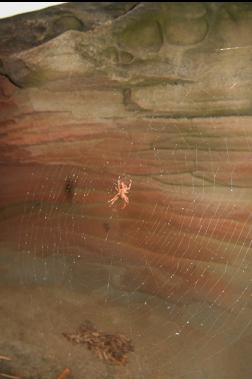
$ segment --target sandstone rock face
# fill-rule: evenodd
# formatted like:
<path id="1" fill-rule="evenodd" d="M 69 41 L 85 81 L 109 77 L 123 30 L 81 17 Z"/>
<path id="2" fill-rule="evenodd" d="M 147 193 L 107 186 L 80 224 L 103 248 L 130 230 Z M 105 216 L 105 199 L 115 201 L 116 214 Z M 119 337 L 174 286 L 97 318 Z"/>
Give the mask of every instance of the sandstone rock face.
<path id="1" fill-rule="evenodd" d="M 226 358 L 228 363 L 236 351 L 235 340 L 245 352 L 249 340 L 251 313 L 251 277 L 252 147 L 252 40 L 252 6 L 248 3 L 132 3 L 71 3 L 0 21 L 0 165 L 1 176 L 0 199 L 0 235 L 2 246 L 24 256 L 47 262 L 54 257 L 67 257 L 76 263 L 71 269 L 79 279 L 86 276 L 96 289 L 110 285 L 117 300 L 125 293 L 147 297 L 137 308 L 143 310 L 145 305 L 156 296 L 177 310 L 165 314 L 169 322 L 177 322 L 178 335 L 184 334 L 184 351 L 177 341 L 174 356 L 156 372 L 145 360 L 144 374 L 114 374 L 119 378 L 167 378 L 167 366 L 180 379 L 188 367 L 199 368 L 194 353 L 203 360 L 219 351 L 229 349 Z M 127 184 L 133 181 L 128 195 L 129 205 L 123 209 L 120 198 L 111 208 L 107 202 L 117 194 L 114 185 L 119 176 Z M 236 366 L 228 372 L 230 378 L 250 378 L 246 358 L 242 374 Z M 218 378 L 225 377 L 220 364 L 215 361 Z M 157 352 L 165 351 L 167 343 L 160 336 L 162 347 Z M 184 360 L 182 371 L 177 368 L 182 353 Z M 8 268 L 6 276 L 10 278 L 15 269 Z M 206 368 L 209 378 L 215 378 L 210 368 Z M 195 346 L 190 344 L 192 335 L 195 339 Z M 240 331 L 244 332 L 244 339 L 239 339 Z M 88 371 L 92 378 L 100 376 Z M 210 351 L 204 349 L 210 341 Z"/>

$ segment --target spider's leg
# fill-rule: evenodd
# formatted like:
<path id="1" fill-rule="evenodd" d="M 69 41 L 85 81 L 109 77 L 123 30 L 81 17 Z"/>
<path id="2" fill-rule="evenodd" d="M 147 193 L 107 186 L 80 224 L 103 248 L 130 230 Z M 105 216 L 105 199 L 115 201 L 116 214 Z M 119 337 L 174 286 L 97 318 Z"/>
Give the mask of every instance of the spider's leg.
<path id="1" fill-rule="evenodd" d="M 126 201 L 124 199 L 124 203 L 121 209 L 123 209 L 128 205 Z"/>
<path id="2" fill-rule="evenodd" d="M 127 196 L 124 194 L 123 193 L 122 199 L 124 202 L 123 210 L 129 203 L 129 200 Z"/>
<path id="3" fill-rule="evenodd" d="M 108 200 L 108 202 L 113 202 L 115 198 L 117 195 L 112 198 L 113 199 Z"/>
<path id="4" fill-rule="evenodd" d="M 107 201 L 111 204 L 109 205 L 110 207 L 113 206 L 113 204 L 114 204 L 116 200 L 115 199 L 111 199 L 113 200 Z"/>
<path id="5" fill-rule="evenodd" d="M 119 175 L 117 183 L 118 187 L 119 190 L 121 183 L 121 181 L 120 176 Z"/>
<path id="6" fill-rule="evenodd" d="M 112 206 L 117 200 L 118 200 L 119 196 L 117 193 L 112 199 L 108 200 L 109 204 L 110 202 Z"/>

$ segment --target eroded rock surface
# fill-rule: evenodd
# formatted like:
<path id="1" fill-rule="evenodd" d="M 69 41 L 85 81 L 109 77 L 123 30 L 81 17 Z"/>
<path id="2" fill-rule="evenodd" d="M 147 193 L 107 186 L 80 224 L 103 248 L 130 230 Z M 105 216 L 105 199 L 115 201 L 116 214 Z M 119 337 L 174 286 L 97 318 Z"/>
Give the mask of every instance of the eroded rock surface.
<path id="1" fill-rule="evenodd" d="M 251 114 L 251 48 L 250 43 L 252 12 L 250 4 L 228 3 L 186 3 L 182 5 L 174 3 L 122 3 L 118 5 L 97 5 L 88 3 L 80 5 L 67 4 L 31 15 L 20 16 L 2 21 L 0 31 L 4 37 L 0 43 L 1 60 L 2 64 L 1 72 L 17 85 L 23 87 L 44 86 L 57 80 L 67 80 L 77 78 L 82 81 L 83 86 L 110 87 L 123 94 L 126 89 L 130 93 L 129 100 L 142 115 L 149 114 L 160 116 L 206 116 L 244 114 Z"/>
<path id="2" fill-rule="evenodd" d="M 252 162 L 251 158 L 252 134 L 251 102 L 252 92 L 252 6 L 248 3 L 75 3 L 62 5 L 38 12 L 0 21 L 0 125 L 1 129 L 0 142 L 1 179 L 0 196 L 0 236 L 4 245 L 41 257 L 64 254 L 106 267 L 117 267 L 118 271 L 109 270 L 109 284 L 116 290 L 156 295 L 179 306 L 200 302 L 220 307 L 239 319 L 241 327 L 251 319 L 251 260 Z M 127 182 L 132 179 L 128 206 L 123 210 L 119 201 L 111 208 L 107 202 L 116 194 L 114 184 L 119 176 Z M 187 320 L 181 316 L 177 321 L 183 330 Z M 201 333 L 200 323 L 194 326 L 194 333 Z"/>

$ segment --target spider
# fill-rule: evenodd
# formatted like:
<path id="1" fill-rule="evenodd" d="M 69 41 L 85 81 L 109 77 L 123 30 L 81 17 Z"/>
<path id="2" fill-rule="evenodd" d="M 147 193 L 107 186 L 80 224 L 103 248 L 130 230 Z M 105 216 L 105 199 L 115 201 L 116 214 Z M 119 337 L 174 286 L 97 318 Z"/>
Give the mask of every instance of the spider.
<path id="1" fill-rule="evenodd" d="M 124 204 L 122 208 L 123 209 L 129 204 L 129 200 L 127 195 L 125 194 L 128 194 L 130 190 L 132 182 L 132 180 L 130 180 L 129 185 L 126 185 L 120 178 L 120 176 L 119 176 L 117 181 L 117 185 L 115 185 L 115 188 L 117 192 L 117 193 L 111 200 L 107 201 L 112 204 L 109 205 L 112 206 L 120 197 L 124 202 Z"/>

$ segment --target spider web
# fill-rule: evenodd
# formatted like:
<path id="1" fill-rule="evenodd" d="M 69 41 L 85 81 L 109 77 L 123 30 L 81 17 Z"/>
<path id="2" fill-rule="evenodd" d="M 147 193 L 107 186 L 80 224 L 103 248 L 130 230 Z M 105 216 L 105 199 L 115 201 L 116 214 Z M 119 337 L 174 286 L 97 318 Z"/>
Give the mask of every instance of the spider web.
<path id="1" fill-rule="evenodd" d="M 108 152 L 104 151 L 104 162 L 109 162 L 108 169 L 113 180 L 102 195 L 103 206 L 108 207 L 107 201 L 115 195 L 113 184 L 119 175 L 127 180 L 132 179 L 132 187 L 128 195 L 130 200 L 126 216 L 119 203 L 110 208 L 106 217 L 101 218 L 103 222 L 111 224 L 104 236 L 99 252 L 102 263 L 105 252 L 110 249 L 109 259 L 104 260 L 107 274 L 103 280 L 99 277 L 99 264 L 90 262 L 85 243 L 92 233 L 81 229 L 80 219 L 90 219 L 90 213 L 85 216 L 86 200 L 97 192 L 98 181 L 97 175 L 89 171 L 92 162 L 86 161 L 86 168 L 71 166 L 39 166 L 32 169 L 31 179 L 27 184 L 28 189 L 20 232 L 24 232 L 24 225 L 28 225 L 25 241 L 26 249 L 21 248 L 26 256 L 31 254 L 30 281 L 40 285 L 56 287 L 60 284 L 74 294 L 82 290 L 95 298 L 104 298 L 103 319 L 111 315 L 114 304 L 120 304 L 113 314 L 115 325 L 120 328 L 120 320 L 128 323 L 131 338 L 139 345 L 131 359 L 139 369 L 136 377 L 146 377 L 146 373 L 160 373 L 160 378 L 168 372 L 179 373 L 178 362 L 183 359 L 187 371 L 193 375 L 202 375 L 204 365 L 213 360 L 251 332 L 251 319 L 248 301 L 251 289 L 251 271 L 249 265 L 250 244 L 245 242 L 250 235 L 249 214 L 237 231 L 237 220 L 231 220 L 231 230 L 226 230 L 218 240 L 219 251 L 223 251 L 223 263 L 212 265 L 216 258 L 215 250 L 211 252 L 211 238 L 216 238 L 216 232 L 223 229 L 223 217 L 239 207 L 243 194 L 235 185 L 236 162 L 231 162 L 229 140 L 225 138 L 226 160 L 231 166 L 229 186 L 216 198 L 218 175 L 221 162 L 214 162 L 212 148 L 207 146 L 205 159 L 210 161 L 212 182 L 203 176 L 200 184 L 192 174 L 190 186 L 181 178 L 176 186 L 171 182 L 167 184 L 166 177 L 170 173 L 162 156 L 162 148 L 157 147 L 163 137 L 155 120 L 146 121 L 146 133 L 154 128 L 157 136 L 152 148 L 152 161 L 157 164 L 158 172 L 148 178 L 129 169 L 136 160 L 141 168 L 144 152 L 136 149 L 138 135 L 134 137 L 134 129 L 118 123 L 117 128 L 119 135 L 129 146 L 117 160 L 115 167 L 111 166 Z M 179 175 L 181 164 L 181 151 L 186 172 L 191 171 L 186 148 L 192 150 L 192 145 L 188 146 L 183 127 L 175 122 L 163 127 L 164 140 L 170 132 L 179 135 L 179 144 L 171 152 L 172 175 Z M 189 271 L 196 261 L 201 260 L 201 248 L 210 252 L 207 259 L 203 260 L 192 285 L 182 291 L 176 299 L 176 284 L 172 290 L 172 283 L 179 274 L 180 265 L 187 261 Z M 139 263 L 129 255 L 118 258 L 118 247 L 113 252 L 113 244 L 125 246 L 125 240 L 135 241 L 137 247 L 132 254 L 144 251 L 143 258 Z M 125 273 L 124 266 L 132 266 L 135 276 L 131 279 L 134 284 L 121 291 L 117 287 L 117 276 L 122 277 Z M 199 147 L 206 143 L 197 125 L 192 127 L 199 138 L 193 149 L 193 164 L 195 173 L 199 170 Z M 64 185 L 69 177 L 73 181 L 73 190 L 79 193 L 80 202 L 76 204 L 72 201 L 61 202 L 62 197 L 68 200 Z M 158 283 L 157 296 L 145 289 L 145 282 L 154 277 L 158 267 L 162 272 L 162 281 Z M 184 248 L 183 240 L 188 234 L 188 229 L 197 217 L 202 221 L 206 215 L 208 220 L 204 228 L 199 222 L 199 229 L 191 234 L 188 247 Z M 238 291 L 226 310 L 222 303 L 222 294 L 239 283 Z M 148 207 L 149 213 L 141 213 L 133 219 L 130 213 L 130 207 L 135 207 L 138 199 L 143 208 Z M 190 263 L 188 255 L 192 245 L 202 236 L 208 239 L 196 244 L 199 248 Z M 163 254 L 169 254 L 174 261 L 169 271 L 163 268 Z M 208 279 L 202 284 L 202 278 L 209 269 L 216 279 L 209 285 Z M 161 250 L 154 266 L 147 252 L 156 252 L 157 246 Z M 154 187 L 157 198 L 148 205 L 148 194 Z M 205 295 L 188 301 L 192 289 Z M 130 217 L 131 227 L 125 229 L 121 222 L 124 217 Z M 81 247 L 75 245 L 75 237 L 78 233 L 85 245 Z M 151 352 L 151 364 L 146 363 L 145 350 Z M 159 294 L 170 282 L 169 291 L 160 298 Z M 63 302 L 64 293 L 57 293 L 56 301 Z M 234 257 L 231 265 L 224 255 L 229 253 Z M 167 195 L 159 197 L 164 185 L 167 186 Z M 219 294 L 217 290 L 220 281 L 226 283 Z M 193 203 L 191 217 L 187 217 L 186 213 Z M 27 264 L 27 258 L 23 258 L 21 272 Z M 177 206 L 180 197 L 189 199 Z M 141 322 L 146 323 L 147 329 L 137 327 Z M 55 265 L 61 277 L 54 277 Z M 47 242 L 48 230 L 54 237 Z M 38 202 L 38 198 L 44 196 L 46 200 Z M 100 178 L 106 187 L 107 179 Z M 48 228 L 48 220 L 55 220 Z M 145 236 L 139 242 L 139 233 Z M 39 227 L 34 222 L 34 215 L 37 219 Z M 244 131 L 244 140 L 249 139 Z M 37 175 L 43 180 L 34 180 Z M 179 215 L 179 221 L 175 220 L 175 215 Z M 117 233 L 111 233 L 117 227 Z M 78 271 L 78 282 L 75 276 Z M 122 317 L 122 311 L 127 315 Z M 153 362 L 158 362 L 157 368 Z M 248 279 L 242 280 L 243 275 Z M 195 336 L 195 329 L 199 335 Z"/>
<path id="2" fill-rule="evenodd" d="M 244 154 L 237 158 L 232 139 L 226 131 L 220 134 L 220 125 L 209 138 L 210 128 L 218 121 L 205 119 L 195 120 L 167 120 L 147 118 L 140 120 L 136 117 L 126 122 L 119 118 L 101 120 L 97 134 L 103 129 L 102 137 L 95 138 L 96 154 L 100 154 L 99 165 L 95 165 L 91 149 L 81 143 L 87 138 L 86 129 L 81 136 L 80 129 L 84 123 L 80 119 L 74 127 L 78 130 L 78 138 L 67 138 L 60 144 L 50 164 L 41 161 L 40 165 L 31 165 L 27 171 L 25 203 L 20 220 L 19 237 L 18 282 L 22 288 L 38 287 L 39 291 L 30 293 L 25 303 L 31 315 L 30 322 L 36 322 L 36 308 L 44 315 L 43 334 L 49 334 L 46 325 L 50 325 L 60 334 L 61 328 L 72 325 L 74 329 L 83 318 L 92 318 L 103 327 L 127 331 L 135 345 L 135 353 L 131 355 L 126 371 L 129 378 L 165 378 L 169 376 L 188 378 L 215 377 L 210 368 L 212 364 L 221 379 L 225 374 L 219 364 L 224 354 L 244 338 L 251 336 L 251 231 L 248 195 L 251 187 L 239 184 L 239 167 L 251 155 L 250 132 L 247 123 L 240 127 L 239 137 L 245 147 Z M 109 208 L 108 201 L 115 195 L 114 184 L 120 176 L 127 183 L 132 178 L 128 207 L 122 211 L 120 202 Z M 186 267 L 187 284 L 177 293 L 181 277 L 181 265 Z M 59 310 L 57 320 L 53 319 L 51 309 L 44 309 L 43 299 L 50 298 L 53 311 Z M 105 231 L 96 238 L 93 231 L 99 221 Z M 48 128 L 43 133 L 53 135 L 55 124 L 48 120 Z M 100 375 L 100 367 L 93 366 L 87 368 L 95 377 Z M 115 141 L 123 141 L 123 147 L 115 143 L 111 152 L 111 133 L 116 136 Z M 245 215 L 241 221 L 235 218 L 241 208 Z M 126 377 L 110 368 L 107 372 L 122 378 Z M 57 153 L 61 158 L 67 150 L 65 159 L 57 164 Z M 215 142 L 220 148 L 221 154 L 216 156 Z M 90 134 L 97 125 L 90 122 Z M 231 301 L 223 302 L 225 292 Z M 69 363 L 74 353 L 68 352 Z M 223 164 L 227 171 L 223 180 Z M 76 90 L 76 102 L 81 93 Z M 235 119 L 227 118 L 231 123 L 235 124 Z M 74 148 L 75 160 L 70 155 Z M 224 227 L 228 219 L 230 228 Z M 212 275 L 203 280 L 207 272 Z M 240 359 L 248 365 L 246 357 Z M 208 142 L 210 137 L 215 139 L 213 143 Z M 41 158 L 47 154 L 42 149 Z M 170 264 L 165 264 L 168 255 Z M 45 348 L 49 346 L 45 337 Z M 90 248 L 95 241 L 96 248 Z M 102 141 L 100 149 L 96 147 Z"/>

